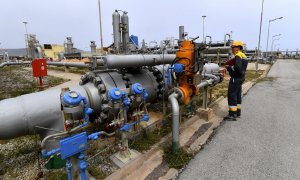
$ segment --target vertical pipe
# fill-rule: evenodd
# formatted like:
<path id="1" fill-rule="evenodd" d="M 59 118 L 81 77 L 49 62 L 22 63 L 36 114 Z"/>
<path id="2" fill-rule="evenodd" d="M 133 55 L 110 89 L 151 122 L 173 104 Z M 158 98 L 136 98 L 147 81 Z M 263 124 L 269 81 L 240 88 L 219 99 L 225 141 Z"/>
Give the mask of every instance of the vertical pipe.
<path id="1" fill-rule="evenodd" d="M 127 14 L 127 12 L 123 12 L 123 14 L 121 18 L 121 21 L 123 25 L 122 34 L 123 49 L 124 53 L 127 53 L 128 51 L 128 46 L 127 48 L 129 41 L 129 18 Z"/>
<path id="2" fill-rule="evenodd" d="M 178 98 L 178 94 L 174 93 L 168 97 L 168 99 L 171 105 L 172 109 L 172 150 L 173 154 L 176 154 L 178 151 L 180 145 L 179 142 L 179 125 L 180 115 L 179 104 L 177 98 Z"/>
<path id="3" fill-rule="evenodd" d="M 179 26 L 179 35 L 178 48 L 180 48 L 182 41 L 183 43 L 184 37 L 184 26 Z"/>
<path id="4" fill-rule="evenodd" d="M 98 0 L 99 13 L 99 17 L 100 29 L 100 40 L 101 50 L 103 50 L 103 37 L 102 28 L 102 24 L 101 9 L 101 4 L 100 0 Z"/>
<path id="5" fill-rule="evenodd" d="M 112 16 L 113 22 L 113 32 L 114 46 L 116 53 L 119 53 L 120 51 L 121 36 L 120 29 L 120 15 L 116 9 Z"/>

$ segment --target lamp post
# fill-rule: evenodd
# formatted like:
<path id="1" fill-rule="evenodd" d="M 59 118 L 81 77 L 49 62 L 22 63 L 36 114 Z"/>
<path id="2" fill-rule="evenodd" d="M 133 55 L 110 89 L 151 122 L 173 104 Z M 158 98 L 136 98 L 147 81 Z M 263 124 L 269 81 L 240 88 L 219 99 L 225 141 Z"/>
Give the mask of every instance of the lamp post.
<path id="1" fill-rule="evenodd" d="M 255 66 L 256 64 L 256 74 L 258 71 L 258 64 L 260 53 L 260 49 L 261 35 L 262 23 L 263 15 L 264 1 L 265 0 L 262 0 L 262 6 L 261 15 L 260 24 L 259 39 L 258 44 L 257 48 L 258 46 L 257 51 L 257 60 Z"/>
<path id="2" fill-rule="evenodd" d="M 275 41 L 280 40 L 280 38 L 276 38 L 278 39 L 272 39 L 271 51 L 273 54 L 273 45 Z"/>
<path id="3" fill-rule="evenodd" d="M 205 31 L 204 33 L 205 27 L 205 20 L 206 16 L 204 15 L 202 16 L 203 20 L 203 44 L 205 40 Z"/>
<path id="4" fill-rule="evenodd" d="M 25 35 L 25 40 L 26 52 L 26 56 L 25 60 L 28 59 L 29 54 L 28 49 L 28 33 L 27 26 L 28 22 L 24 21 L 23 24 L 24 22 L 26 34 Z"/>
<path id="5" fill-rule="evenodd" d="M 102 51 L 103 49 L 103 38 L 102 27 L 102 23 L 101 8 L 101 2 L 102 1 L 98 0 L 99 13 L 99 17 L 100 29 L 100 45 Z"/>
<path id="6" fill-rule="evenodd" d="M 268 56 L 268 52 L 269 38 L 270 26 L 271 22 L 282 19 L 284 17 L 281 17 L 277 18 L 269 20 L 268 31 L 267 40 L 266 53 L 266 58 Z"/>

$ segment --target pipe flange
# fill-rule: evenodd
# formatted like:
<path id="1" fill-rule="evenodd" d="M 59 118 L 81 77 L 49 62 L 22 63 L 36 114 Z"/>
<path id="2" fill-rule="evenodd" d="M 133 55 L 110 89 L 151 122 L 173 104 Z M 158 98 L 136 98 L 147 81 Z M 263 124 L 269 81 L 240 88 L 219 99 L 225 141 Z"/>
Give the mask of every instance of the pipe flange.
<path id="1" fill-rule="evenodd" d="M 149 67 L 148 69 L 153 75 L 156 79 L 156 81 L 158 84 L 157 90 L 158 89 L 157 93 L 157 97 L 160 99 L 164 98 L 163 97 L 164 92 L 165 93 L 164 83 L 163 80 L 163 76 L 159 70 L 157 68 L 153 67 Z"/>
<path id="2" fill-rule="evenodd" d="M 170 96 L 173 92 L 174 93 L 178 94 L 178 99 L 177 97 L 178 101 L 178 102 L 183 103 L 184 103 L 184 93 L 179 89 L 181 88 L 175 87 L 171 89 L 171 91 L 170 89 L 168 93 Z"/>

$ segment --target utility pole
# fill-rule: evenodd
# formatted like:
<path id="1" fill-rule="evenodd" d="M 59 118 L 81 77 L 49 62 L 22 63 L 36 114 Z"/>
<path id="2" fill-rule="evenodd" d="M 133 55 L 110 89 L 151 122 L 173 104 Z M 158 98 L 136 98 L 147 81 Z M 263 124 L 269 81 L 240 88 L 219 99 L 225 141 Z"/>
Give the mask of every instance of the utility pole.
<path id="1" fill-rule="evenodd" d="M 265 0 L 262 0 L 262 5 L 261 16 L 260 25 L 259 38 L 257 50 L 257 60 L 255 66 L 256 64 L 256 74 L 258 71 L 258 63 L 260 54 L 260 50 L 261 36 L 262 23 L 263 15 L 264 1 Z"/>
<path id="2" fill-rule="evenodd" d="M 100 43 L 101 47 L 100 45 L 101 49 L 102 51 L 103 49 L 103 40 L 102 27 L 102 23 L 101 8 L 101 2 L 102 1 L 98 0 L 99 12 L 99 16 L 100 30 Z"/>

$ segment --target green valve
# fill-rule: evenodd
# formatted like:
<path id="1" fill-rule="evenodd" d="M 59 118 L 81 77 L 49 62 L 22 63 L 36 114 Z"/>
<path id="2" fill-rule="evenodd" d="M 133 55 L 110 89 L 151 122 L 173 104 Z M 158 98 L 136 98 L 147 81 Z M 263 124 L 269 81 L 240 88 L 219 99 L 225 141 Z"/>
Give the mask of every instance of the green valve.
<path id="1" fill-rule="evenodd" d="M 51 158 L 50 161 L 48 157 L 47 160 L 49 160 L 45 166 L 48 169 L 60 169 L 64 167 L 65 167 L 66 162 L 59 157 L 61 156 L 56 155 L 49 157 Z"/>

